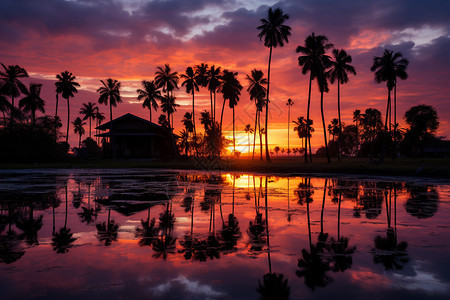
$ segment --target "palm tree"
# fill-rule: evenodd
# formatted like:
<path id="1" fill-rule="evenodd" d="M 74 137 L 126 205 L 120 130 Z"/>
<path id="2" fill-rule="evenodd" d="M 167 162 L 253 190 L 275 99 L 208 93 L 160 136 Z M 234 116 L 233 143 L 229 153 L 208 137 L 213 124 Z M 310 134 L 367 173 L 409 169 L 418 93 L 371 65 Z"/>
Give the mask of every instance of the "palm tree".
<path id="1" fill-rule="evenodd" d="M 233 111 L 233 144 L 234 154 L 236 154 L 236 150 L 235 127 L 235 107 L 239 101 L 239 97 L 243 88 L 242 86 L 236 77 L 239 74 L 236 72 L 231 72 L 224 70 L 222 78 L 223 82 L 221 87 L 221 91 L 223 95 L 224 103 L 227 99 L 229 102 L 229 106 Z M 223 109 L 222 111 L 220 127 L 220 132 L 222 129 L 222 123 Z"/>
<path id="2" fill-rule="evenodd" d="M 175 97 L 171 95 L 167 94 L 166 96 L 162 97 L 161 101 L 161 105 L 162 111 L 166 113 L 168 122 L 169 128 L 171 132 L 171 136 L 173 147 L 174 155 L 176 155 L 176 149 L 175 142 L 173 134 L 173 115 L 179 105 L 175 103 Z M 172 116 L 172 121 L 171 118 L 171 114 Z"/>
<path id="3" fill-rule="evenodd" d="M 122 100 L 120 94 L 120 89 L 121 83 L 115 79 L 109 78 L 105 81 L 101 80 L 100 81 L 103 85 L 103 87 L 98 88 L 97 91 L 100 95 L 98 102 L 101 104 L 109 105 L 108 104 L 109 101 L 110 119 L 110 128 L 112 155 L 115 159 L 115 140 L 113 131 L 112 116 L 112 107 L 123 101 Z"/>
<path id="4" fill-rule="evenodd" d="M 152 122 L 152 107 L 157 112 L 158 104 L 156 100 L 161 100 L 162 97 L 158 87 L 156 85 L 154 81 L 149 81 L 143 80 L 142 83 L 143 89 L 139 89 L 137 90 L 138 96 L 137 98 L 139 101 L 144 100 L 143 103 L 143 108 L 147 107 L 149 110 L 150 116 L 149 121 Z"/>
<path id="5" fill-rule="evenodd" d="M 11 105 L 14 109 L 14 99 L 20 95 L 20 93 L 26 93 L 27 90 L 25 85 L 20 81 L 20 77 L 21 78 L 29 77 L 27 71 L 23 68 L 17 65 L 11 65 L 7 67 L 2 63 L 1 64 L 5 71 L 0 71 L 0 81 L 1 85 L 0 85 L 2 89 L 5 94 L 11 97 Z"/>
<path id="6" fill-rule="evenodd" d="M 217 68 L 213 65 L 208 71 L 206 77 L 207 75 L 206 81 L 207 79 L 207 87 L 210 92 L 211 106 L 211 112 L 212 122 L 213 126 L 214 126 L 216 118 L 215 117 L 216 95 L 216 91 L 220 88 L 221 81 L 220 83 L 221 77 L 221 68 L 219 67 Z"/>
<path id="7" fill-rule="evenodd" d="M 105 116 L 104 113 L 100 112 L 98 107 L 96 107 L 94 117 L 93 119 L 95 119 L 97 124 L 97 127 L 100 126 L 101 123 L 105 120 Z M 99 143 L 98 140 L 97 143 Z"/>
<path id="8" fill-rule="evenodd" d="M 82 107 L 80 110 L 80 114 L 83 114 L 84 116 L 82 120 L 85 121 L 83 120 L 89 119 L 89 138 L 91 138 L 91 121 L 96 118 L 96 114 L 98 110 L 98 108 L 95 103 L 89 102 L 86 104 L 87 103 L 83 103 Z"/>
<path id="9" fill-rule="evenodd" d="M 85 133 L 85 129 L 82 127 L 87 124 L 79 117 L 77 117 L 72 123 L 74 126 L 74 133 L 78 133 L 79 135 L 79 148 L 81 148 L 81 138 L 84 133 Z"/>
<path id="10" fill-rule="evenodd" d="M 326 128 L 324 116 L 323 103 L 323 96 L 324 92 L 329 92 L 328 85 L 327 77 L 325 69 L 329 66 L 329 61 L 327 61 L 327 56 L 324 56 L 324 63 L 322 69 L 318 72 L 317 79 L 321 96 L 321 112 L 323 128 L 325 146 L 327 158 L 327 163 L 331 163 L 328 147 L 327 140 L 326 132 Z"/>
<path id="11" fill-rule="evenodd" d="M 259 128 L 261 128 L 260 123 L 260 113 L 262 109 L 267 90 L 264 85 L 268 84 L 267 79 L 263 78 L 264 76 L 263 71 L 255 69 L 251 71 L 251 76 L 247 75 L 247 80 L 249 84 L 247 91 L 250 95 L 250 100 L 255 100 L 256 111 L 255 116 L 255 124 L 253 154 L 252 159 L 254 159 L 255 150 L 256 144 L 256 138 L 257 126 L 259 123 Z"/>
<path id="12" fill-rule="evenodd" d="M 31 113 L 31 118 L 33 126 L 35 123 L 35 116 L 36 110 L 38 110 L 45 114 L 45 101 L 40 97 L 40 93 L 42 85 L 43 84 L 30 83 L 29 92 L 27 89 L 24 93 L 25 97 L 20 100 L 19 103 L 19 107 L 23 109 L 23 111 L 27 113 Z"/>
<path id="13" fill-rule="evenodd" d="M 283 23 L 288 20 L 289 16 L 283 12 L 279 7 L 274 10 L 269 7 L 268 14 L 268 19 L 260 19 L 262 24 L 256 28 L 261 31 L 258 35 L 261 41 L 264 37 L 264 45 L 270 49 L 269 55 L 268 68 L 267 92 L 266 103 L 265 102 L 266 111 L 265 128 L 267 133 L 268 123 L 268 108 L 270 85 L 270 68 L 272 53 L 272 49 L 278 47 L 278 46 L 283 47 L 284 46 L 284 42 L 288 43 L 288 38 L 291 34 L 290 32 L 291 28 Z M 270 161 L 270 158 L 268 144 L 268 135 L 266 134 L 265 142 L 266 144 L 266 160 Z"/>
<path id="14" fill-rule="evenodd" d="M 391 101 L 391 93 L 392 89 L 396 86 L 397 76 L 403 79 L 407 78 L 406 68 L 409 63 L 407 59 L 403 58 L 403 55 L 399 52 L 394 53 L 392 50 L 385 49 L 382 57 L 375 56 L 373 59 L 373 64 L 370 69 L 374 74 L 375 81 L 378 83 L 385 82 L 388 90 L 387 104 L 385 122 L 384 128 L 385 134 L 387 137 L 388 128 L 387 123 L 390 115 Z M 386 147 L 386 141 L 383 141 L 383 151 L 380 160 L 383 160 L 384 158 Z"/>
<path id="15" fill-rule="evenodd" d="M 57 74 L 56 77 L 59 80 L 55 83 L 57 90 L 57 94 L 59 90 L 62 95 L 62 97 L 66 99 L 67 101 L 68 112 L 67 113 L 67 123 L 66 140 L 66 144 L 68 144 L 69 131 L 70 119 L 70 108 L 69 99 L 70 97 L 74 97 L 74 93 L 78 92 L 76 88 L 80 86 L 77 82 L 74 81 L 76 78 L 73 74 L 67 71 L 65 71 L 60 74 Z"/>
<path id="16" fill-rule="evenodd" d="M 286 103 L 286 104 L 288 107 L 288 120 L 287 124 L 288 136 L 288 147 L 287 151 L 288 155 L 288 157 L 290 152 L 289 143 L 289 132 L 290 116 L 290 107 L 295 103 L 292 101 L 293 100 L 289 98 Z"/>
<path id="17" fill-rule="evenodd" d="M 313 80 L 317 77 L 320 72 L 323 72 L 324 60 L 329 60 L 329 57 L 324 53 L 329 49 L 333 47 L 333 44 L 329 43 L 327 37 L 320 35 L 317 36 L 313 33 L 305 39 L 305 46 L 298 46 L 296 50 L 297 54 L 298 53 L 304 54 L 298 57 L 298 63 L 302 68 L 302 74 L 304 75 L 309 72 L 310 73 L 309 88 L 308 96 L 307 113 L 307 135 L 305 151 L 305 162 L 307 162 L 307 157 L 308 139 L 310 145 L 310 127 L 309 122 L 311 94 L 311 84 Z M 312 161 L 312 154 L 310 150 L 310 161 Z"/>
<path id="18" fill-rule="evenodd" d="M 245 133 L 249 134 L 248 135 L 248 150 L 247 150 L 250 155 L 250 134 L 253 133 L 254 130 L 252 129 L 250 124 L 247 124 L 244 129 Z"/>
<path id="19" fill-rule="evenodd" d="M 197 81 L 197 76 L 198 74 L 194 71 L 192 67 L 188 67 L 186 70 L 186 74 L 181 74 L 180 77 L 184 79 L 186 79 L 182 82 L 182 86 L 186 86 L 186 93 L 191 93 L 192 95 L 192 119 L 194 131 L 194 136 L 196 136 L 195 119 L 195 112 L 194 108 L 195 98 L 195 91 L 199 91 L 199 84 Z"/>
<path id="20" fill-rule="evenodd" d="M 338 144 L 338 158 L 340 161 L 341 155 L 341 136 L 342 128 L 340 108 L 340 85 L 348 82 L 348 77 L 347 73 L 350 73 L 356 76 L 356 72 L 354 67 L 349 64 L 352 62 L 352 57 L 346 53 L 346 51 L 342 49 L 333 49 L 332 53 L 334 57 L 334 61 L 331 61 L 331 68 L 328 73 L 330 80 L 332 84 L 337 80 L 338 90 L 338 117 L 339 121 Z"/>
<path id="21" fill-rule="evenodd" d="M 158 70 L 155 73 L 156 77 L 155 78 L 155 83 L 159 88 L 163 88 L 163 92 L 166 92 L 168 97 L 170 95 L 168 94 L 173 94 L 173 90 L 178 88 L 178 83 L 179 79 L 178 74 L 177 72 L 173 72 L 168 64 L 165 64 L 164 70 L 162 67 L 157 67 Z"/>

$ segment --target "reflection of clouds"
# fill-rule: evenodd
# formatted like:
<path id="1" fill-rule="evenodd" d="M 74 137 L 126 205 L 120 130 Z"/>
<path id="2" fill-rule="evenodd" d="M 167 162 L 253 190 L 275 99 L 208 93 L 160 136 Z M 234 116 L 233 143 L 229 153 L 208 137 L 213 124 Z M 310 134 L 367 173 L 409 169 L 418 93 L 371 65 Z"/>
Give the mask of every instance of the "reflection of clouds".
<path id="1" fill-rule="evenodd" d="M 186 299 L 195 298 L 199 297 L 203 299 L 216 299 L 225 298 L 226 294 L 216 291 L 214 291 L 211 286 L 207 285 L 203 285 L 196 281 L 191 281 L 187 278 L 183 276 L 180 276 L 167 282 L 150 289 L 158 296 L 167 296 L 167 294 L 173 295 L 174 291 L 178 290 L 183 293 L 183 298 Z M 191 296 L 185 294 L 187 291 Z"/>
<path id="2" fill-rule="evenodd" d="M 412 267 L 415 269 L 416 276 L 407 276 L 409 275 L 395 273 L 393 276 L 394 281 L 393 282 L 394 286 L 399 287 L 410 290 L 420 290 L 428 292 L 441 293 L 448 293 L 450 289 L 448 285 L 444 282 L 439 279 L 435 274 L 421 270 L 421 265 L 422 264 L 418 263 Z"/>

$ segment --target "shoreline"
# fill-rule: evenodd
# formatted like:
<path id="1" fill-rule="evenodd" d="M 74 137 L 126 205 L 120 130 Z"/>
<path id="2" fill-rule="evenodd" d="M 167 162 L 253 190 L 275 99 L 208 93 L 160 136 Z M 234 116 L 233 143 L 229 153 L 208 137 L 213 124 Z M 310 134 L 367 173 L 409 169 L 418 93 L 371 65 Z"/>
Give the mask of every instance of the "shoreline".
<path id="1" fill-rule="evenodd" d="M 324 158 L 315 158 L 312 163 L 305 164 L 303 160 L 298 158 L 273 158 L 271 163 L 264 161 L 241 158 L 234 159 L 210 160 L 206 159 L 198 160 L 191 159 L 166 162 L 146 160 L 80 160 L 76 159 L 68 161 L 41 163 L 0 163 L 0 170 L 15 169 L 112 169 L 145 168 L 210 171 L 218 170 L 234 172 L 253 172 L 269 174 L 287 174 L 291 175 L 302 174 L 329 174 L 387 176 L 424 177 L 450 179 L 450 158 L 431 158 L 386 160 L 380 164 L 370 162 L 365 158 L 344 158 L 339 163 L 336 159 L 329 165 Z"/>

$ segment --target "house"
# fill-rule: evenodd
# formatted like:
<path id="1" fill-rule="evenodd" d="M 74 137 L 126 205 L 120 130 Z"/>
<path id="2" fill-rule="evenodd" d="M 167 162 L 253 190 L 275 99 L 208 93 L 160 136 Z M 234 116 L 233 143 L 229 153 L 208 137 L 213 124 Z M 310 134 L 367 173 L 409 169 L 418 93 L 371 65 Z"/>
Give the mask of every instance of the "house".
<path id="1" fill-rule="evenodd" d="M 95 128 L 104 132 L 95 135 L 102 138 L 102 145 L 105 152 L 106 156 L 112 156 L 110 142 L 114 143 L 115 156 L 118 158 L 143 158 L 166 159 L 173 158 L 175 149 L 173 143 L 179 137 L 174 134 L 172 139 L 171 133 L 169 129 L 153 123 L 149 121 L 129 113 L 110 121 Z"/>

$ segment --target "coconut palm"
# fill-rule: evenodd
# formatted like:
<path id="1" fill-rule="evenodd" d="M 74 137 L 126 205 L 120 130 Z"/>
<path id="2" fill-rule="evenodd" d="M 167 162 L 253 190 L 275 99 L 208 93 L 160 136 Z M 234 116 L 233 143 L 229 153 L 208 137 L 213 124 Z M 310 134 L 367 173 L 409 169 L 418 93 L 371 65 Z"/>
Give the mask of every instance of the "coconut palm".
<path id="1" fill-rule="evenodd" d="M 197 81 L 197 75 L 194 71 L 192 67 L 188 67 L 186 70 L 186 74 L 181 74 L 180 77 L 184 79 L 186 79 L 182 82 L 182 86 L 186 86 L 186 93 L 191 93 L 192 95 L 192 119 L 194 131 L 194 136 L 196 135 L 195 120 L 195 91 L 199 92 L 199 84 Z"/>
<path id="2" fill-rule="evenodd" d="M 72 123 L 74 127 L 74 133 L 78 133 L 79 135 L 79 148 L 81 148 L 81 138 L 83 134 L 84 136 L 85 131 L 86 130 L 82 127 L 87 124 L 79 117 L 77 117 Z"/>
<path id="3" fill-rule="evenodd" d="M 100 112 L 99 108 L 97 106 L 95 110 L 94 119 L 96 120 L 97 126 L 97 127 L 100 126 L 101 123 L 105 120 L 105 116 L 103 112 Z M 97 142 L 98 144 L 98 141 Z"/>
<path id="4" fill-rule="evenodd" d="M 352 57 L 346 53 L 346 51 L 342 49 L 333 49 L 332 53 L 335 61 L 331 61 L 331 68 L 328 73 L 330 81 L 332 84 L 337 80 L 338 90 L 338 117 L 339 121 L 338 144 L 338 158 L 340 161 L 341 155 L 341 142 L 340 138 L 342 130 L 341 116 L 340 109 L 340 85 L 348 82 L 348 72 L 356 76 L 356 72 L 354 67 L 349 64 L 352 62 Z"/>
<path id="5" fill-rule="evenodd" d="M 256 144 L 256 133 L 258 124 L 261 129 L 260 122 L 260 113 L 262 109 L 267 90 L 264 85 L 268 84 L 267 78 L 266 80 L 262 71 L 255 69 L 251 71 L 251 76 L 247 75 L 247 80 L 249 84 L 247 91 L 250 95 L 250 100 L 255 100 L 256 114 L 255 112 L 254 142 L 252 159 L 254 159 L 255 150 Z"/>
<path id="6" fill-rule="evenodd" d="M 172 70 L 168 64 L 165 64 L 164 70 L 162 67 L 157 67 L 157 71 L 155 73 L 156 77 L 155 78 L 155 83 L 158 87 L 163 89 L 163 92 L 166 92 L 168 97 L 170 95 L 168 94 L 173 94 L 173 90 L 178 89 L 178 85 L 179 77 L 177 72 L 172 72 Z"/>
<path id="7" fill-rule="evenodd" d="M 220 88 L 221 82 L 221 69 L 222 68 L 218 67 L 217 68 L 213 65 L 208 71 L 206 76 L 207 83 L 207 87 L 210 92 L 211 107 L 211 111 L 212 123 L 214 127 L 214 125 L 216 121 L 215 115 L 216 97 L 216 91 Z"/>
<path id="8" fill-rule="evenodd" d="M 242 86 L 236 77 L 239 74 L 236 72 L 231 72 L 224 69 L 222 77 L 222 84 L 219 90 L 223 96 L 223 106 L 221 115 L 220 126 L 220 131 L 222 131 L 223 113 L 226 100 L 230 101 L 229 102 L 229 106 L 233 111 L 233 146 L 234 152 L 236 151 L 235 146 L 235 107 L 238 103 L 240 94 L 243 87 Z"/>
<path id="9" fill-rule="evenodd" d="M 101 80 L 100 81 L 103 85 L 103 87 L 98 88 L 97 91 L 100 95 L 98 102 L 101 104 L 109 105 L 110 115 L 110 125 L 111 145 L 113 158 L 115 158 L 115 140 L 113 131 L 112 116 L 112 107 L 123 101 L 122 100 L 120 94 L 120 89 L 121 83 L 115 79 L 109 78 L 105 81 Z"/>
<path id="10" fill-rule="evenodd" d="M 323 104 L 323 96 L 324 92 L 328 92 L 329 91 L 328 86 L 327 75 L 325 69 L 330 65 L 327 65 L 327 56 L 324 56 L 324 63 L 322 68 L 324 68 L 322 70 L 318 71 L 317 79 L 321 96 L 321 112 L 323 128 L 325 148 L 327 157 L 327 163 L 331 163 L 328 147 L 327 141 L 326 128 L 324 115 Z"/>
<path id="11" fill-rule="evenodd" d="M 167 115 L 167 119 L 169 128 L 171 132 L 171 136 L 173 147 L 174 154 L 176 154 L 176 149 L 175 142 L 173 134 L 173 115 L 179 105 L 175 103 L 175 97 L 172 95 L 167 95 L 161 98 L 161 105 L 162 111 L 166 113 Z M 171 120 L 171 116 L 172 114 L 172 118 Z"/>
<path id="12" fill-rule="evenodd" d="M 161 100 L 162 96 L 161 97 L 161 92 L 157 86 L 156 85 L 154 81 L 149 81 L 143 80 L 142 83 L 143 89 L 137 89 L 138 96 L 137 98 L 139 101 L 144 100 L 142 105 L 144 109 L 146 106 L 149 110 L 150 116 L 149 121 L 152 122 L 152 108 L 156 111 L 157 111 L 158 105 L 157 100 Z"/>
<path id="13" fill-rule="evenodd" d="M 77 82 L 75 82 L 76 77 L 71 73 L 67 71 L 65 71 L 60 74 L 57 74 L 56 77 L 58 80 L 55 84 L 57 89 L 57 93 L 59 90 L 62 96 L 62 97 L 66 99 L 67 101 L 67 123 L 66 140 L 66 144 L 68 144 L 69 131 L 70 119 L 70 106 L 69 99 L 70 97 L 74 97 L 74 93 L 78 92 L 76 88 L 80 86 Z"/>
<path id="14" fill-rule="evenodd" d="M 250 134 L 253 133 L 254 130 L 252 129 L 250 124 L 247 124 L 244 129 L 245 133 L 249 134 L 248 135 L 248 153 L 251 153 L 249 152 L 250 150 Z"/>
<path id="15" fill-rule="evenodd" d="M 406 69 L 409 62 L 407 59 L 403 58 L 403 55 L 399 52 L 394 52 L 390 50 L 385 49 L 382 57 L 375 56 L 373 59 L 373 64 L 370 69 L 374 74 L 375 81 L 378 83 L 385 82 L 388 90 L 387 104 L 385 122 L 384 128 L 385 134 L 387 137 L 388 128 L 387 124 L 389 117 L 391 113 L 391 90 L 395 87 L 396 83 L 398 77 L 402 79 L 406 79 L 407 77 Z M 386 148 L 386 141 L 383 141 L 383 151 L 380 160 L 384 159 Z"/>
<path id="16" fill-rule="evenodd" d="M 261 31 L 258 35 L 261 41 L 264 37 L 264 45 L 270 49 L 269 55 L 268 68 L 267 93 L 266 101 L 265 105 L 266 109 L 265 128 L 267 132 L 268 124 L 268 105 L 269 101 L 270 81 L 270 69 L 272 53 L 273 48 L 279 47 L 283 47 L 285 42 L 288 43 L 288 38 L 291 34 L 291 28 L 283 23 L 289 19 L 289 15 L 283 13 L 283 11 L 279 8 L 273 9 L 269 7 L 267 19 L 260 19 L 261 25 L 256 28 Z M 266 160 L 270 161 L 270 158 L 268 144 L 268 135 L 266 134 L 265 142 L 266 146 Z"/>
<path id="17" fill-rule="evenodd" d="M 36 119 L 35 114 L 37 110 L 45 114 L 45 101 L 40 97 L 40 93 L 42 84 L 30 83 L 29 92 L 28 90 L 24 91 L 25 97 L 19 101 L 19 107 L 22 108 L 25 113 L 31 113 L 31 118 L 33 126 Z"/>
<path id="18" fill-rule="evenodd" d="M 318 74 L 324 71 L 324 59 L 329 61 L 329 57 L 324 53 L 329 49 L 333 47 L 333 44 L 329 43 L 327 37 L 322 35 L 315 36 L 315 34 L 313 33 L 305 39 L 304 46 L 298 46 L 296 50 L 297 53 L 301 53 L 302 55 L 298 57 L 298 63 L 302 68 L 302 74 L 304 75 L 310 73 L 308 96 L 307 113 L 307 134 L 306 145 L 305 150 L 308 148 L 308 140 L 310 147 L 310 126 L 308 121 L 310 113 L 311 89 L 311 84 L 314 79 L 318 76 Z M 305 151 L 305 157 L 305 162 L 307 162 L 307 151 Z M 310 150 L 310 161 L 312 161 L 312 154 Z"/>
<path id="19" fill-rule="evenodd" d="M 11 105 L 14 109 L 14 102 L 15 98 L 19 96 L 21 92 L 24 93 L 27 91 L 26 86 L 19 80 L 22 78 L 29 77 L 27 71 L 23 68 L 17 65 L 11 65 L 7 67 L 2 63 L 1 64 L 4 70 L 0 72 L 0 86 L 4 94 L 9 96 L 11 99 Z"/>
<path id="20" fill-rule="evenodd" d="M 86 104 L 87 103 L 83 103 L 82 107 L 80 110 L 80 114 L 84 115 L 83 120 L 89 119 L 89 138 L 91 138 L 91 121 L 96 118 L 96 115 L 98 108 L 95 103 L 89 102 Z"/>
<path id="21" fill-rule="evenodd" d="M 288 155 L 288 157 L 290 152 L 289 143 L 289 132 L 290 116 L 290 107 L 294 104 L 293 100 L 289 98 L 286 103 L 286 104 L 288 107 L 288 120 L 287 124 L 288 134 L 288 147 L 287 151 Z"/>

